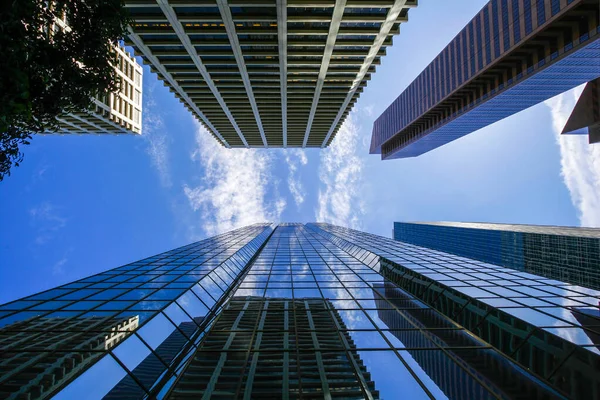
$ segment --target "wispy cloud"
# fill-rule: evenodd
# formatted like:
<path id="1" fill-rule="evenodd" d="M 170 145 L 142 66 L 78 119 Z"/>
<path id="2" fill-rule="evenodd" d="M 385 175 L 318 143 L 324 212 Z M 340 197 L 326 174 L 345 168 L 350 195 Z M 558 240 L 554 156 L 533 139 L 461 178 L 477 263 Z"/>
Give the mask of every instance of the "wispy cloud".
<path id="1" fill-rule="evenodd" d="M 35 244 L 42 245 L 47 243 L 62 229 L 66 226 L 67 219 L 61 215 L 58 208 L 49 202 L 43 202 L 36 206 L 29 209 L 29 212 L 32 225 L 37 228 L 37 234 L 34 240 Z"/>
<path id="2" fill-rule="evenodd" d="M 364 115 L 369 118 L 373 117 L 375 114 L 375 106 L 372 104 L 368 104 L 370 105 L 363 106 L 361 110 Z"/>
<path id="3" fill-rule="evenodd" d="M 44 179 L 44 176 L 48 169 L 49 169 L 49 165 L 45 164 L 44 164 L 36 171 L 35 172 L 34 179 L 36 178 L 40 180 L 40 181 Z"/>
<path id="4" fill-rule="evenodd" d="M 29 183 L 25 186 L 25 190 L 28 192 L 32 191 L 37 184 L 45 180 L 46 175 L 51 166 L 44 161 L 41 161 L 38 166 L 33 172 L 30 179 Z"/>
<path id="5" fill-rule="evenodd" d="M 67 256 L 63 257 L 53 265 L 52 271 L 53 275 L 60 275 L 64 274 L 65 270 L 64 269 L 65 264 L 68 262 L 68 258 L 66 257 Z"/>
<path id="6" fill-rule="evenodd" d="M 199 221 L 205 234 L 213 235 L 258 222 L 278 222 L 287 202 L 277 192 L 278 183 L 272 176 L 273 155 L 270 150 L 254 149 L 227 149 L 219 145 L 215 139 L 203 128 L 198 125 L 196 136 L 197 147 L 191 157 L 200 164 L 203 172 L 198 185 L 185 184 L 183 190 L 193 210 L 199 214 Z"/>
<path id="7" fill-rule="evenodd" d="M 147 145 L 145 150 L 150 157 L 152 164 L 157 171 L 161 184 L 165 187 L 172 187 L 172 181 L 169 166 L 169 146 L 170 138 L 167 134 L 161 112 L 159 111 L 154 99 L 153 94 L 155 83 L 146 86 L 144 100 L 142 136 Z"/>
<path id="8" fill-rule="evenodd" d="M 305 166 L 308 162 L 307 156 L 303 150 L 296 149 L 285 150 L 285 160 L 288 166 L 289 170 L 287 184 L 288 182 L 288 188 L 292 196 L 297 207 L 301 206 L 305 199 L 305 190 L 297 174 L 299 166 Z"/>
<path id="9" fill-rule="evenodd" d="M 583 90 L 584 85 L 573 90 L 547 100 L 545 104 L 551 109 L 553 126 L 560 149 L 561 159 L 561 173 L 564 181 L 570 193 L 571 199 L 578 211 L 581 226 L 600 227 L 600 178 L 600 145 L 589 145 L 587 135 L 559 135 L 564 127 L 570 114 Z"/>
<path id="10" fill-rule="evenodd" d="M 318 196 L 318 204 L 315 213 L 316 221 L 357 228 L 361 227 L 360 222 L 364 213 L 364 205 L 360 193 L 364 189 L 362 173 L 364 161 L 357 155 L 363 150 L 359 141 L 359 128 L 354 119 L 356 113 L 352 113 L 347 119 L 331 145 L 322 151 L 320 158 L 319 177 L 321 184 Z"/>

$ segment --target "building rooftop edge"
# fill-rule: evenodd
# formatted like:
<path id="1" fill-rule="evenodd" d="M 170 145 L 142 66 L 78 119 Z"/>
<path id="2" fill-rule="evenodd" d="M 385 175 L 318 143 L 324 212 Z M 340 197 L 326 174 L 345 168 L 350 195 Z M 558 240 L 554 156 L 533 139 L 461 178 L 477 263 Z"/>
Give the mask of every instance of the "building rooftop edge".
<path id="1" fill-rule="evenodd" d="M 513 224 L 509 223 L 479 222 L 435 221 L 430 222 L 422 221 L 394 221 L 394 224 L 409 224 L 424 225 L 439 226 L 463 228 L 474 229 L 483 229 L 503 231 L 510 231 L 524 233 L 536 233 L 541 234 L 596 238 L 600 239 L 600 228 L 548 225 Z"/>

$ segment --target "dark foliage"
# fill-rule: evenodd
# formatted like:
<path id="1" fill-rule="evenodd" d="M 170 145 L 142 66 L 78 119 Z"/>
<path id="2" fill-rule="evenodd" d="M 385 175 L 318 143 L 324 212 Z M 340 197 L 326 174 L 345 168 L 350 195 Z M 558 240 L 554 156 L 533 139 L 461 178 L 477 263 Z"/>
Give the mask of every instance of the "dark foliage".
<path id="1" fill-rule="evenodd" d="M 0 180 L 9 175 L 11 166 L 18 166 L 24 157 L 18 146 L 29 144 L 32 134 L 47 131 L 54 131 L 58 129 L 56 117 L 65 112 L 78 111 L 90 109 L 97 94 L 118 90 L 116 73 L 111 66 L 117 59 L 110 46 L 124 36 L 129 20 L 122 0 L 59 0 L 49 2 L 45 0 L 5 0 L 0 3 Z M 60 29 L 55 23 L 56 17 L 65 17 L 70 29 Z"/>

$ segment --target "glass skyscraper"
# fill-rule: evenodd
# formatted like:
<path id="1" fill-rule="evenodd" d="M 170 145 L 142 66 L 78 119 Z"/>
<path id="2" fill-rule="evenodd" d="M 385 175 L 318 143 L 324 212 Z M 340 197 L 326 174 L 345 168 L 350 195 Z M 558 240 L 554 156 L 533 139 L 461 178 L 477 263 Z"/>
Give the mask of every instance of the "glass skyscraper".
<path id="1" fill-rule="evenodd" d="M 598 309 L 600 292 L 480 261 L 327 224 L 256 224 L 163 253 L 0 306 L 0 397 L 10 399 L 159 398 L 361 399 L 426 398 L 474 399 L 501 398 L 572 398 L 591 399 L 600 397 L 600 315 Z"/>
<path id="2" fill-rule="evenodd" d="M 600 228 L 590 228 L 483 223 L 441 222 L 395 222 L 393 237 L 397 240 L 491 263 L 578 285 L 600 290 Z"/>

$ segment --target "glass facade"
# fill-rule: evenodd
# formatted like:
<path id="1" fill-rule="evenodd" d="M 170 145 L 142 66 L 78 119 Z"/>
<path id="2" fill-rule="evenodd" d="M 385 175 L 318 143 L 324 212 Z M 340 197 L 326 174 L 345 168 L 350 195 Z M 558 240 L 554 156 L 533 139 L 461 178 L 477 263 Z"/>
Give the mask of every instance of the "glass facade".
<path id="1" fill-rule="evenodd" d="M 370 375 L 356 350 L 356 346 L 342 318 L 334 305 L 323 297 L 295 298 L 291 296 L 282 298 L 260 297 L 233 297 L 219 316 L 173 391 L 171 398 L 198 398 L 205 395 L 225 395 L 229 397 L 275 398 L 324 397 L 363 398 L 364 394 L 373 398 L 380 398 Z"/>
<path id="2" fill-rule="evenodd" d="M 487 262 L 561 281 L 600 290 L 600 228 L 585 228 L 479 223 L 441 222 L 421 223 L 414 223 L 394 222 L 394 239 L 405 242 Z"/>
<path id="3" fill-rule="evenodd" d="M 120 267 L 70 284 L 0 306 L 0 397 L 5 398 L 167 398 L 272 398 L 276 399 L 343 398 L 347 399 L 410 398 L 486 399 L 491 398 L 598 398 L 600 383 L 598 292 L 487 263 L 327 224 L 257 224 Z"/>
<path id="4" fill-rule="evenodd" d="M 407 292 L 461 326 L 569 398 L 598 398 L 600 394 L 600 311 L 600 291 L 594 290 L 483 262 L 327 224 L 318 224 L 313 226 L 333 242 L 352 254 L 366 253 L 379 258 L 381 274 Z"/>
<path id="5" fill-rule="evenodd" d="M 41 399 L 55 396 L 59 398 L 141 398 L 177 375 L 177 368 L 188 357 L 207 326 L 221 308 L 233 285 L 241 276 L 248 264 L 273 230 L 269 224 L 257 224 L 157 255 L 0 306 L 0 399 Z"/>
<path id="6" fill-rule="evenodd" d="M 381 154 L 383 159 L 414 157 L 441 146 L 600 76 L 600 11 L 596 0 L 545 1 L 535 0 L 491 0 L 483 8 L 449 44 L 376 120 L 373 129 L 370 150 L 371 154 Z"/>

